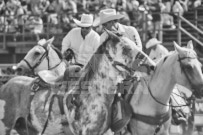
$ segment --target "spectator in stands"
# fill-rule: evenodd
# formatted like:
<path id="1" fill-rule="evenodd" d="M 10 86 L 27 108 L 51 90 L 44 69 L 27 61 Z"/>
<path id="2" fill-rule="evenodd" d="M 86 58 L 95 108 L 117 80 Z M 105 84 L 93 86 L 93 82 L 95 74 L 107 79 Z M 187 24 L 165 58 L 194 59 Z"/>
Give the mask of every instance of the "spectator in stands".
<path id="1" fill-rule="evenodd" d="M 5 4 L 4 0 L 0 0 L 0 15 L 4 15 L 5 9 Z"/>
<path id="2" fill-rule="evenodd" d="M 40 0 L 39 7 L 40 11 L 41 9 L 42 14 L 46 13 L 48 6 L 49 8 L 50 2 L 49 0 Z"/>
<path id="3" fill-rule="evenodd" d="M 202 0 L 195 0 L 193 6 L 194 4 L 194 8 L 195 8 L 199 7 L 202 3 Z"/>
<path id="4" fill-rule="evenodd" d="M 123 18 L 123 15 L 117 14 L 115 9 L 103 9 L 105 10 L 101 10 L 98 18 L 96 19 L 95 20 L 93 26 L 97 26 L 102 25 L 104 30 L 106 29 L 123 35 L 131 40 L 136 43 L 136 44 L 142 51 L 142 45 L 140 37 L 138 32 L 135 28 L 131 26 L 127 26 L 123 25 L 118 22 L 119 19 Z M 108 37 L 108 35 L 105 31 L 103 34 L 102 32 L 100 44 Z"/>
<path id="5" fill-rule="evenodd" d="M 172 15 L 169 13 L 171 13 L 172 3 L 174 3 L 170 1 L 172 0 L 163 0 L 163 4 L 165 5 L 165 9 L 163 9 L 162 19 L 163 25 L 163 27 L 168 28 L 175 29 L 176 27 L 174 24 L 174 19 Z"/>
<path id="6" fill-rule="evenodd" d="M 77 5 L 75 1 L 73 0 L 65 0 L 63 6 L 63 10 L 70 12 L 72 12 L 74 15 L 78 13 L 77 9 Z"/>
<path id="7" fill-rule="evenodd" d="M 15 17 L 16 15 L 17 26 L 18 32 L 22 33 L 23 31 L 23 27 L 25 23 L 26 16 L 24 15 L 26 15 L 26 11 L 24 9 L 22 5 L 22 2 L 21 4 L 17 6 L 16 12 Z"/>
<path id="8" fill-rule="evenodd" d="M 82 66 L 86 65 L 89 60 L 99 46 L 100 37 L 92 28 L 93 20 L 93 16 L 89 14 L 82 14 L 81 20 L 73 19 L 75 23 L 76 23 L 78 27 L 77 28 L 73 28 L 64 38 L 62 42 L 62 48 L 61 52 L 63 55 L 65 59 L 70 52 L 70 50 L 72 50 L 75 56 L 75 64 L 81 66 Z"/>
<path id="9" fill-rule="evenodd" d="M 5 4 L 4 0 L 0 0 L 0 32 L 3 32 L 4 30 L 5 25 L 4 27 L 5 22 L 5 15 L 4 17 L 5 9 Z"/>
<path id="10" fill-rule="evenodd" d="M 31 19 L 27 22 L 29 24 L 27 24 L 31 32 L 35 34 L 37 41 L 40 40 L 39 33 L 40 35 L 43 31 L 43 22 L 40 15 L 36 14 L 35 16 L 29 18 Z"/>
<path id="11" fill-rule="evenodd" d="M 170 52 L 162 45 L 160 44 L 163 43 L 155 38 L 153 38 L 149 40 L 146 44 L 146 49 L 149 49 L 150 50 L 149 57 L 157 63 L 160 59 L 161 58 L 168 54 Z"/>
<path id="12" fill-rule="evenodd" d="M 161 0 L 159 0 L 157 1 L 159 2 L 155 1 L 148 3 L 149 11 L 151 12 L 153 25 L 153 37 L 155 38 L 159 37 L 157 38 L 162 41 L 162 25 L 161 12 L 163 8 L 163 4 Z"/>
<path id="13" fill-rule="evenodd" d="M 180 0 L 175 0 L 174 3 L 173 8 L 172 6 L 172 10 L 174 14 L 182 16 L 184 12 L 184 10 L 179 1 Z"/>

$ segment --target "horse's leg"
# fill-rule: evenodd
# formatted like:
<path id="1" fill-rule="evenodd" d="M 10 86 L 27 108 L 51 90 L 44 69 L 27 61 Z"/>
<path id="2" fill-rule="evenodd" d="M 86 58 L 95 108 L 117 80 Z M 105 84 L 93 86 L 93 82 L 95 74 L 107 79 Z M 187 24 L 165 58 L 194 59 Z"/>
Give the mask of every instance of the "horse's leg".
<path id="1" fill-rule="evenodd" d="M 0 94 L 0 135 L 9 135 L 12 129 L 15 122 L 15 114 L 14 116 L 12 109 L 10 112 L 8 106 L 11 105 L 7 103 L 8 101 L 9 100 L 5 98 L 3 94 Z M 10 115 L 11 113 L 11 117 Z"/>

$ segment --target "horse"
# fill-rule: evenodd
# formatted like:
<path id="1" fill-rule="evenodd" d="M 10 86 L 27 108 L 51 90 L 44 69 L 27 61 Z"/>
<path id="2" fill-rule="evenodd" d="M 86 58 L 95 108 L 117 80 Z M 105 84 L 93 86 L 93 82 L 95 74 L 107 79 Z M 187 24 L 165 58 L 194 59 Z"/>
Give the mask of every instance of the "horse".
<path id="1" fill-rule="evenodd" d="M 122 82 L 122 80 L 127 79 L 131 79 L 139 75 L 144 75 L 154 69 L 155 63 L 151 59 L 138 48 L 134 42 L 125 37 L 116 35 L 114 33 L 107 31 L 108 37 L 105 42 L 102 43 L 97 50 L 88 63 L 84 68 L 79 80 L 71 90 L 67 91 L 64 97 L 64 108 L 66 116 L 68 120 L 69 126 L 71 130 L 74 135 L 103 135 L 110 127 L 111 120 L 112 104 L 114 100 L 115 95 L 117 91 L 117 84 Z M 148 67 L 146 71 L 139 67 Z"/>
<path id="2" fill-rule="evenodd" d="M 27 134 L 32 135 L 40 134 L 49 135 L 55 135 L 62 134 L 63 130 L 63 126 L 61 123 L 61 119 L 60 108 L 56 97 L 59 95 L 63 95 L 64 89 L 60 89 L 60 87 L 52 87 L 48 89 L 37 89 L 34 84 L 35 84 L 35 79 L 27 76 L 18 76 L 11 79 L 1 88 L 0 93 L 1 108 L 0 127 L 1 135 L 10 135 L 11 130 L 15 128 L 17 132 L 21 135 Z M 104 78 L 110 78 L 111 84 L 118 82 L 122 78 L 135 72 L 132 66 L 136 67 L 139 64 L 145 66 L 146 64 L 150 65 L 151 60 L 145 59 L 144 55 L 142 51 L 138 49 L 134 43 L 128 39 L 123 37 L 121 39 L 113 34 L 109 34 L 109 39 L 105 43 L 107 44 L 100 47 L 99 51 L 104 51 L 105 53 L 97 56 L 98 60 L 100 61 L 100 65 L 90 65 L 97 68 L 93 71 L 97 72 L 97 70 L 104 71 L 106 72 L 101 72 L 95 76 L 91 75 L 95 73 L 90 69 L 88 74 L 92 79 L 100 75 Z M 107 95 L 109 103 L 105 105 L 109 106 L 113 100 L 113 96 Z M 132 63 L 136 58 L 143 58 L 139 63 Z M 102 97 L 98 98 L 97 103 L 102 103 L 101 101 L 104 95 Z M 21 126 L 17 125 L 18 121 L 22 122 Z M 108 92 L 114 92 L 113 87 Z M 155 63 L 151 62 L 151 67 L 153 67 Z M 105 118 L 109 117 L 111 115 L 107 114 Z M 101 80 L 94 80 L 98 83 Z M 102 106 L 105 107 L 103 103 L 98 107 Z M 102 108 L 107 111 L 109 108 Z M 111 71 L 107 74 L 106 70 Z M 100 109 L 95 106 L 96 110 Z M 92 60 L 96 60 L 93 56 Z M 87 76 L 83 79 L 87 80 Z M 114 81 L 115 77 L 117 77 L 116 81 Z M 102 83 L 102 87 L 106 86 Z M 89 64 L 86 68 L 90 67 Z M 97 69 L 100 67 L 102 69 Z M 84 96 L 83 94 L 80 96 Z M 91 94 L 95 95 L 94 93 Z"/>
<path id="3" fill-rule="evenodd" d="M 141 78 L 139 83 L 135 85 L 131 92 L 131 96 L 125 97 L 128 99 L 131 106 L 133 110 L 133 114 L 129 124 L 129 129 L 133 135 L 149 135 L 154 134 L 169 135 L 169 129 L 171 121 L 171 108 L 169 104 L 170 96 L 175 85 L 178 84 L 183 86 L 191 90 L 191 91 L 199 93 L 202 92 L 203 84 L 203 77 L 201 68 L 202 66 L 200 62 L 198 61 L 196 53 L 193 48 L 193 43 L 188 41 L 187 48 L 180 47 L 177 43 L 174 42 L 175 51 L 171 52 L 171 53 L 160 60 L 156 66 L 154 73 L 148 76 Z"/>
<path id="4" fill-rule="evenodd" d="M 62 59 L 62 55 L 58 49 L 52 45 L 52 43 L 54 40 L 54 38 L 52 38 L 46 41 L 45 39 L 43 39 L 39 40 L 37 45 L 34 46 L 26 55 L 17 65 L 16 70 L 17 74 L 24 74 L 29 73 L 27 74 L 35 75 L 40 71 L 45 70 L 49 70 L 56 74 L 56 76 L 63 76 L 67 66 L 65 61 L 63 60 Z"/>

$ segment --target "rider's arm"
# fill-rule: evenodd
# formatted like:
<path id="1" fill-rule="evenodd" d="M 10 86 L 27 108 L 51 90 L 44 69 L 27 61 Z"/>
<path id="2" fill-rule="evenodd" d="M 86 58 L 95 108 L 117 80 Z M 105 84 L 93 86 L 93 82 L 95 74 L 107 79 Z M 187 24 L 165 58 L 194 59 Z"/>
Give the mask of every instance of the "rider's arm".
<path id="1" fill-rule="evenodd" d="M 97 36 L 96 34 L 93 42 L 94 42 L 93 52 L 94 51 L 95 52 L 100 45 L 100 37 L 97 33 Z"/>
<path id="2" fill-rule="evenodd" d="M 100 44 L 99 42 L 100 46 L 104 41 L 107 41 L 105 40 L 109 37 L 108 36 L 107 32 L 103 32 L 100 37 Z"/>
<path id="3" fill-rule="evenodd" d="M 138 32 L 133 26 L 132 29 L 131 29 L 133 33 L 134 38 L 133 36 L 134 39 L 135 37 L 135 42 L 138 47 L 138 49 L 139 47 L 141 51 L 142 49 L 142 44 L 139 33 Z"/>
<path id="4" fill-rule="evenodd" d="M 70 48 L 71 44 L 71 40 L 72 36 L 71 31 L 64 37 L 62 43 L 61 52 L 64 56 L 64 54 L 66 51 L 66 50 Z"/>

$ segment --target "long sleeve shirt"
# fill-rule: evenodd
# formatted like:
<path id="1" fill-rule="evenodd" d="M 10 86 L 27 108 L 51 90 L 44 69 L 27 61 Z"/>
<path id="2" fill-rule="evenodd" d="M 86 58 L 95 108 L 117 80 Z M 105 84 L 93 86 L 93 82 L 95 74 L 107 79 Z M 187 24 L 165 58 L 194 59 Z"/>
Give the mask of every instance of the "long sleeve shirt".
<path id="1" fill-rule="evenodd" d="M 91 32 L 87 34 L 85 38 L 82 37 L 81 32 L 81 28 L 74 28 L 65 36 L 62 42 L 62 51 L 61 49 L 62 55 L 68 49 L 72 49 L 75 55 L 76 61 L 78 63 L 83 64 L 81 65 L 86 65 L 89 60 L 95 52 L 97 49 L 99 45 L 100 40 L 100 36 L 93 30 L 89 31 Z"/>
<path id="2" fill-rule="evenodd" d="M 140 50 L 142 50 L 142 43 L 138 32 L 134 27 L 130 26 L 126 26 L 119 23 L 118 24 L 118 32 L 124 36 L 128 38 L 134 42 L 135 42 L 135 43 Z M 108 34 L 105 32 L 101 35 L 100 40 L 100 44 L 102 43 L 108 38 Z"/>

